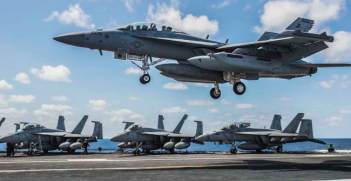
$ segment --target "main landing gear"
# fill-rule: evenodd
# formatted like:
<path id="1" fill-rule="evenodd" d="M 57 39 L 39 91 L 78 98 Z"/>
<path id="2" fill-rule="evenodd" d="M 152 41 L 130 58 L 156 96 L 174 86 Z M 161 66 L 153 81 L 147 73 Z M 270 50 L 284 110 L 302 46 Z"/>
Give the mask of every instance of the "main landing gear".
<path id="1" fill-rule="evenodd" d="M 278 153 L 282 153 L 283 151 L 282 146 L 278 146 L 276 150 L 277 152 Z"/>
<path id="2" fill-rule="evenodd" d="M 153 66 L 167 59 L 161 58 L 155 61 L 152 61 L 152 57 L 147 56 L 149 55 L 143 55 L 140 60 L 138 60 L 142 62 L 142 66 L 140 66 L 134 62 L 132 60 L 132 63 L 143 71 L 143 75 L 140 77 L 140 81 L 142 84 L 146 84 L 150 82 L 151 80 L 151 78 L 148 72 L 149 69 L 150 71 L 150 66 Z"/>
<path id="3" fill-rule="evenodd" d="M 136 147 L 134 151 L 133 152 L 134 155 L 140 155 L 140 153 L 139 146 L 140 146 L 138 142 L 136 142 Z"/>
<path id="4" fill-rule="evenodd" d="M 240 142 L 236 145 L 235 146 L 235 142 L 233 142 L 231 147 L 230 148 L 229 152 L 232 154 L 237 154 L 237 145 L 241 143 Z"/>
<path id="5" fill-rule="evenodd" d="M 234 83 L 233 88 L 234 93 L 238 95 L 242 95 L 246 92 L 246 88 L 245 84 L 239 81 L 238 81 Z M 221 94 L 221 90 L 219 89 L 219 85 L 216 81 L 214 84 L 214 89 L 213 87 L 210 91 L 210 95 L 213 99 L 217 99 L 220 98 Z"/>

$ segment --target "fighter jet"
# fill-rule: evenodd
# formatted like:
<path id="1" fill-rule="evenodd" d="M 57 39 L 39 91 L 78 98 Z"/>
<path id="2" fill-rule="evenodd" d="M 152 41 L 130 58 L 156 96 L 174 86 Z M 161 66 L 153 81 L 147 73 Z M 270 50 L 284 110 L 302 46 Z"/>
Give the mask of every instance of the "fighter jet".
<path id="1" fill-rule="evenodd" d="M 25 124 L 21 129 L 16 132 L 0 137 L 0 143 L 8 142 L 11 143 L 22 143 L 19 147 L 24 148 L 29 148 L 28 154 L 33 154 L 32 150 L 35 149 L 39 150 L 47 154 L 49 150 L 53 150 L 60 149 L 72 152 L 77 149 L 81 148 L 82 142 L 87 139 L 90 142 L 95 142 L 99 139 L 102 139 L 102 126 L 100 122 L 94 122 L 95 124 L 93 135 L 82 135 L 81 133 L 86 122 L 89 116 L 84 116 L 83 118 L 72 132 L 68 132 L 58 129 L 53 129 L 47 128 L 39 124 L 31 123 Z M 60 120 L 59 123 L 60 126 Z"/>
<path id="2" fill-rule="evenodd" d="M 161 71 L 162 75 L 179 81 L 186 82 L 213 83 L 215 87 L 209 92 L 212 98 L 217 99 L 221 96 L 221 92 L 219 88 L 219 84 L 228 83 L 232 84 L 234 93 L 240 95 L 245 93 L 246 87 L 240 80 L 257 80 L 260 78 L 272 78 L 291 79 L 306 76 L 310 76 L 316 73 L 319 67 L 340 67 L 351 66 L 350 64 L 312 64 L 301 59 L 303 59 L 328 48 L 325 42 L 334 42 L 333 36 L 329 36 L 324 32 L 320 34 L 308 33 L 313 27 L 314 21 L 302 18 L 297 18 L 294 22 L 287 27 L 282 33 L 266 32 L 255 42 L 232 44 L 227 44 L 228 40 L 224 43 L 210 40 L 193 36 L 169 26 L 155 23 L 134 23 L 110 30 L 104 30 L 100 29 L 90 32 L 72 33 L 56 36 L 54 40 L 70 45 L 98 50 L 102 56 L 102 51 L 107 51 L 114 52 L 114 58 L 122 60 L 132 60 L 132 63 L 141 69 L 144 73 L 140 78 L 141 84 L 146 84 L 150 82 L 151 78 L 148 71 L 153 66 L 167 59 L 176 60 L 178 63 L 157 65 L 156 68 Z M 159 60 L 153 61 L 152 57 L 157 57 Z M 140 61 L 141 65 L 136 64 L 134 61 Z"/>
<path id="3" fill-rule="evenodd" d="M 185 135 L 180 133 L 181 128 L 184 122 L 187 118 L 187 115 L 184 115 L 183 117 L 176 127 L 172 132 L 164 130 L 162 121 L 159 121 L 159 125 L 157 129 L 153 128 L 143 127 L 139 125 L 133 124 L 128 128 L 122 132 L 112 137 L 110 140 L 114 142 L 127 142 L 134 143 L 136 149 L 134 150 L 133 155 L 140 154 L 139 148 L 143 148 L 147 154 L 150 150 L 163 149 L 171 151 L 169 152 L 174 152 L 174 148 L 180 149 L 184 149 L 190 147 L 190 142 L 201 143 L 191 139 L 195 137 L 192 135 Z"/>
<path id="4" fill-rule="evenodd" d="M 312 120 L 306 119 L 302 119 L 304 115 L 303 113 L 296 114 L 296 116 L 282 132 L 281 130 L 280 119 L 281 119 L 280 115 L 276 115 L 274 118 L 270 129 L 250 128 L 250 123 L 234 123 L 228 126 L 222 127 L 220 130 L 216 131 L 196 137 L 195 140 L 201 141 L 225 143 L 233 145 L 230 149 L 230 153 L 235 154 L 237 153 L 237 147 L 244 150 L 255 150 L 259 153 L 264 149 L 276 149 L 278 153 L 282 153 L 283 144 L 296 142 L 300 142 L 309 141 L 321 144 L 325 144 L 323 141 L 317 140 L 313 138 Z M 299 133 L 296 132 L 301 121 Z M 240 142 L 235 146 L 235 142 Z M 246 143 L 239 144 L 244 141 Z"/>

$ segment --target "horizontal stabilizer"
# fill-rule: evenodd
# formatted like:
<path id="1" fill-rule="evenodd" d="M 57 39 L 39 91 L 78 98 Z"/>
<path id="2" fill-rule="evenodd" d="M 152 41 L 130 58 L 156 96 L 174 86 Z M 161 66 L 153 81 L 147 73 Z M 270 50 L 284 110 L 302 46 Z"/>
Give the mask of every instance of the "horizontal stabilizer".
<path id="1" fill-rule="evenodd" d="M 290 65 L 301 67 L 316 68 L 320 67 L 319 68 L 335 67 L 351 67 L 351 64 L 330 64 L 326 63 L 328 64 L 292 64 Z"/>

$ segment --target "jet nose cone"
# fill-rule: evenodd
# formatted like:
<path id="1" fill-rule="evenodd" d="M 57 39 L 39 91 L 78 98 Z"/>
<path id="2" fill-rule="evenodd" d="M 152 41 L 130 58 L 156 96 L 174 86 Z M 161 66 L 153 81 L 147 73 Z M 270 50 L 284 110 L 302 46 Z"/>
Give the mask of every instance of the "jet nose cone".
<path id="1" fill-rule="evenodd" d="M 116 135 L 111 138 L 110 137 L 110 141 L 115 142 L 123 142 L 122 137 L 124 136 L 122 134 L 118 134 Z"/>
<path id="2" fill-rule="evenodd" d="M 201 135 L 195 138 L 196 141 L 201 141 L 201 142 L 205 141 L 209 141 L 210 139 L 208 134 L 204 135 Z"/>
<path id="3" fill-rule="evenodd" d="M 70 34 L 65 34 L 54 37 L 53 39 L 59 42 L 75 46 L 84 47 L 85 35 L 85 33 L 68 33 Z"/>
<path id="4" fill-rule="evenodd" d="M 0 138 L 0 143 L 12 143 L 13 141 L 13 136 L 11 135 L 6 135 L 1 137 Z"/>

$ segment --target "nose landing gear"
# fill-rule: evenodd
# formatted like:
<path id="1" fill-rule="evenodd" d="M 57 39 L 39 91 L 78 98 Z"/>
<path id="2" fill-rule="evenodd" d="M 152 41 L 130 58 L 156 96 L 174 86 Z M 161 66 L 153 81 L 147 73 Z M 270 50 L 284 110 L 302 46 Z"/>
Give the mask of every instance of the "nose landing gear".
<path id="1" fill-rule="evenodd" d="M 145 74 L 140 77 L 140 81 L 142 84 L 146 84 L 150 82 L 151 80 L 151 78 L 149 74 Z"/>
<path id="2" fill-rule="evenodd" d="M 142 63 L 142 66 L 140 66 L 134 62 L 132 61 L 133 64 L 142 70 L 144 74 L 140 77 L 140 81 L 142 84 L 146 84 L 150 82 L 151 80 L 151 78 L 148 72 L 149 69 L 150 71 L 150 66 L 153 66 L 167 59 L 161 58 L 155 61 L 152 61 L 152 58 L 147 55 L 145 55 L 141 57 L 139 61 L 143 62 Z"/>
<path id="3" fill-rule="evenodd" d="M 213 99 L 217 99 L 221 96 L 221 92 L 219 88 L 219 85 L 216 81 L 214 84 L 214 88 L 211 89 L 210 94 Z"/>

